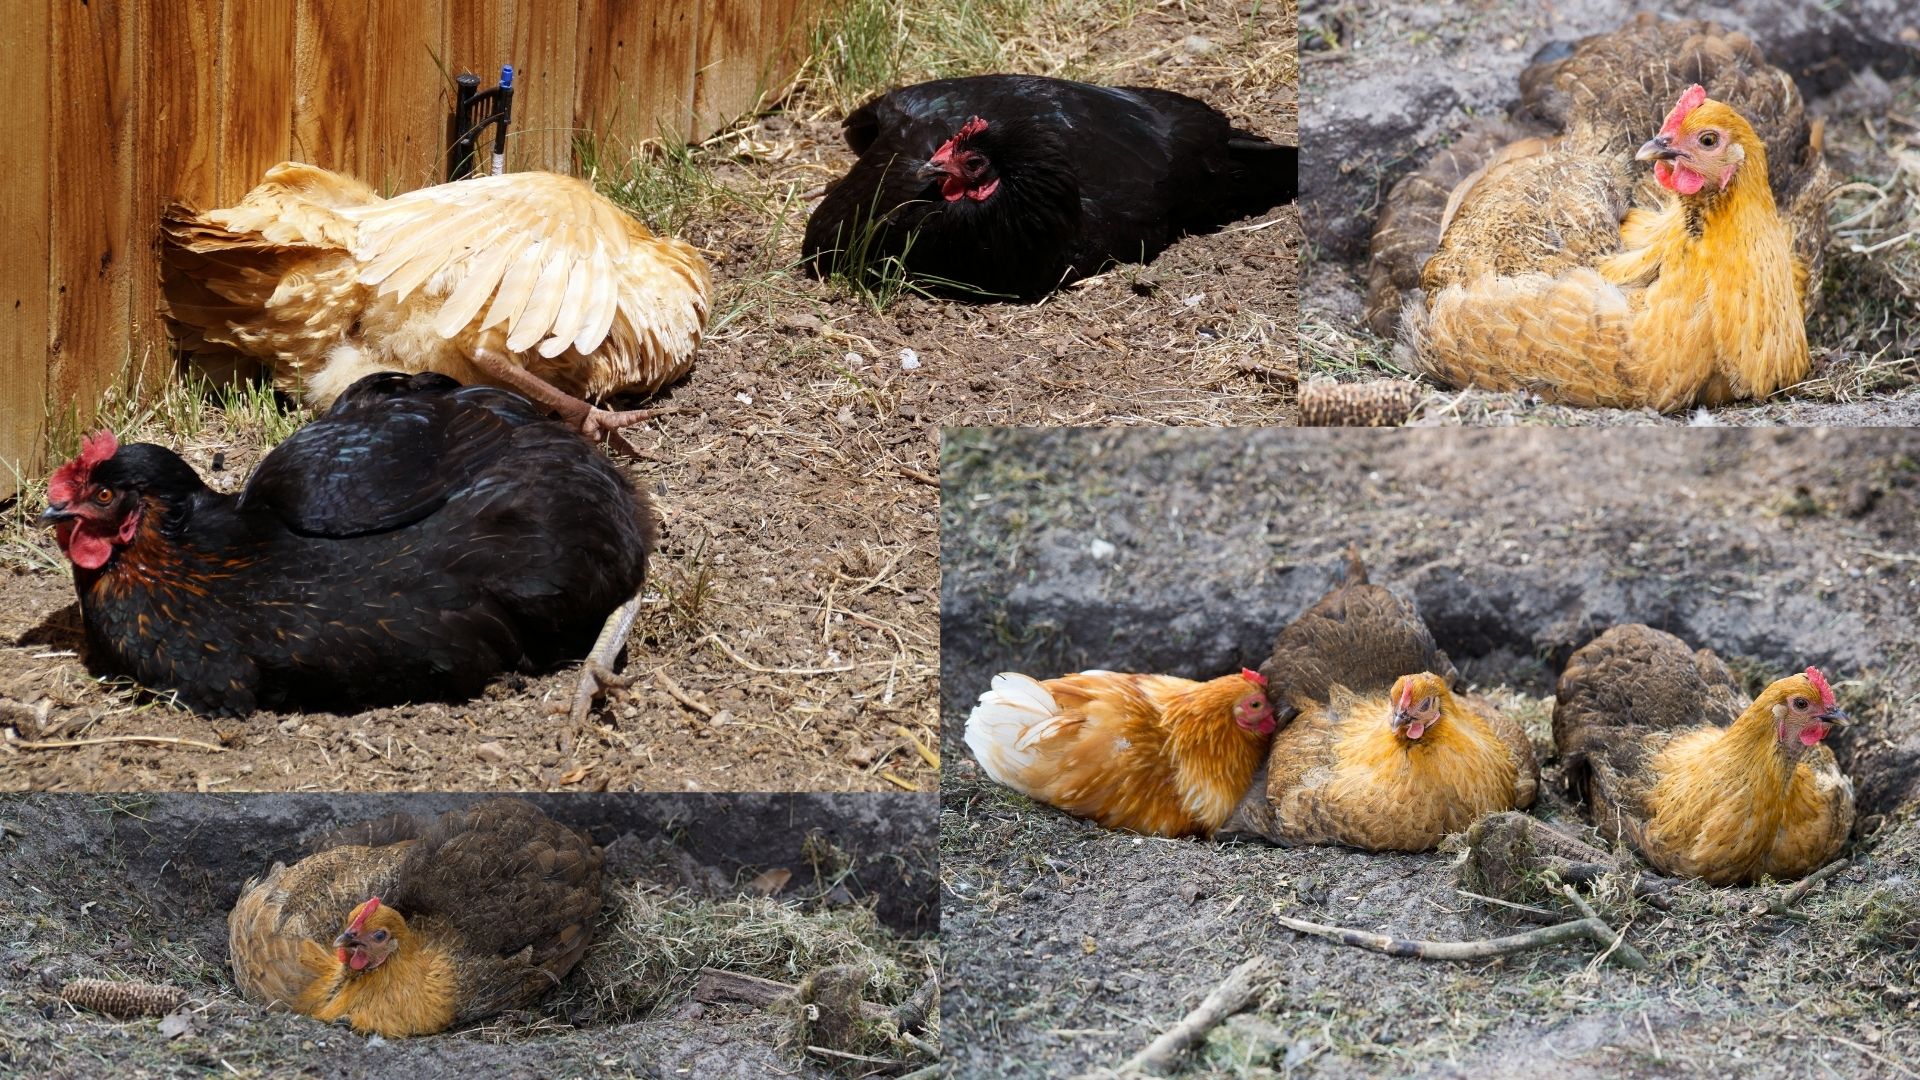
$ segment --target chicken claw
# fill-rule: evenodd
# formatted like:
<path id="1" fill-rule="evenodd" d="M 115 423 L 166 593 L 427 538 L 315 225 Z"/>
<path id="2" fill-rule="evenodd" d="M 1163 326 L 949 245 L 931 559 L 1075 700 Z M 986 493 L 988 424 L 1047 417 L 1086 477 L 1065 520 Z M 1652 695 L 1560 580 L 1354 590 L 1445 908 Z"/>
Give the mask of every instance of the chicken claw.
<path id="1" fill-rule="evenodd" d="M 678 405 L 616 412 L 595 406 L 578 397 L 566 393 L 495 351 L 488 349 L 475 349 L 472 362 L 490 378 L 553 410 L 561 419 L 584 435 L 634 457 L 644 456 L 619 434 L 619 429 L 643 422 L 654 417 L 679 411 Z"/>
<path id="2" fill-rule="evenodd" d="M 583 665 L 579 683 L 572 703 L 571 716 L 576 723 L 585 723 L 592 711 L 593 703 L 604 696 L 608 690 L 629 687 L 638 676 L 618 674 L 613 670 L 639 612 L 641 599 L 637 594 L 618 608 L 610 615 Z"/>

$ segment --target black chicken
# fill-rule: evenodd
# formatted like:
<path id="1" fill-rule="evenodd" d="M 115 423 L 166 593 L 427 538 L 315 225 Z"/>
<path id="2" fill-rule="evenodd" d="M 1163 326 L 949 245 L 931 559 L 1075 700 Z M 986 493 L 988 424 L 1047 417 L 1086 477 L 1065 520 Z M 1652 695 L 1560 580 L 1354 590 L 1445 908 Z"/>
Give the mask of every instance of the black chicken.
<path id="1" fill-rule="evenodd" d="M 1297 188 L 1297 150 L 1235 128 L 1222 113 L 1188 96 L 1152 88 L 1113 88 L 1035 76 L 989 75 L 929 82 L 893 91 L 866 103 L 844 121 L 846 140 L 859 157 L 848 175 L 831 188 L 809 221 L 802 249 L 815 273 L 861 272 L 891 256 L 922 281 L 1029 300 L 1113 262 L 1148 262 L 1182 234 L 1202 232 L 1294 199 Z"/>
<path id="2" fill-rule="evenodd" d="M 168 690 L 199 712 L 247 714 L 262 700 L 328 705 L 470 696 L 502 669 L 537 666 L 582 653 L 614 612 L 589 663 L 583 693 L 597 686 L 593 667 L 612 664 L 630 626 L 656 531 L 648 503 L 596 447 L 510 391 L 461 385 L 443 375 L 382 373 L 364 377 L 342 393 L 328 413 L 267 454 L 238 496 L 216 493 L 174 452 L 150 443 L 119 446 L 110 431 L 86 439 L 81 455 L 53 474 L 43 524 L 52 524 L 74 570 L 91 656 L 96 664 Z"/>

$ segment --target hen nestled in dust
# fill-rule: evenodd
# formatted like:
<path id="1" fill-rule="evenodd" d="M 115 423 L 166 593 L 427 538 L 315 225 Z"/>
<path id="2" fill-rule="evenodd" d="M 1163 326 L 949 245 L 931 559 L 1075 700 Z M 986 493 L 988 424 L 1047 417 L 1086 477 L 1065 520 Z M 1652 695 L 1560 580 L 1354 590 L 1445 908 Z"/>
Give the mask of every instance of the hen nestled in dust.
<path id="1" fill-rule="evenodd" d="M 1357 555 L 1349 554 L 1346 581 L 1281 631 L 1263 672 L 1272 683 L 1284 723 L 1268 754 L 1264 782 L 1256 780 L 1223 832 L 1256 834 L 1280 844 L 1343 844 L 1367 850 L 1426 851 L 1487 813 L 1527 808 L 1535 798 L 1539 774 L 1530 741 L 1520 726 L 1481 700 L 1457 692 L 1459 676 L 1410 602 L 1369 581 Z"/>
<path id="2" fill-rule="evenodd" d="M 1041 682 L 1013 672 L 997 676 L 968 718 L 965 739 L 976 758 L 993 779 L 1027 796 L 1110 827 L 1166 837 L 1209 833 L 1226 819 L 1257 766 L 1275 723 L 1262 676 L 1250 671 L 1202 682 L 1175 677 L 1091 670 Z"/>
<path id="3" fill-rule="evenodd" d="M 1792 78 L 1766 63 L 1753 41 L 1710 23 L 1641 16 L 1620 31 L 1545 50 L 1521 76 L 1521 101 L 1508 120 L 1474 127 L 1391 190 L 1373 235 L 1367 313 L 1375 332 L 1391 336 L 1396 320 L 1416 366 L 1449 386 L 1528 391 L 1562 404 L 1672 410 L 1766 397 L 1805 378 L 1811 367 L 1804 323 L 1822 270 L 1829 174 L 1822 155 L 1820 124 L 1809 120 Z"/>
<path id="4" fill-rule="evenodd" d="M 1742 884 L 1765 877 L 1797 878 L 1829 862 L 1843 846 L 1854 821 L 1853 787 L 1823 741 L 1833 727 L 1847 721 L 1824 677 L 1816 668 L 1776 681 L 1749 705 L 1725 665 L 1707 649 L 1692 653 L 1679 638 L 1641 624 L 1614 627 L 1573 654 L 1559 682 L 1554 717 L 1554 739 L 1572 792 L 1588 801 L 1595 826 L 1610 839 L 1625 840 L 1662 873 L 1702 879 L 1713 884 Z"/>
<path id="5" fill-rule="evenodd" d="M 461 387 L 443 375 L 368 375 L 338 397 L 328 415 L 306 426 L 265 456 L 238 496 L 215 492 L 174 452 L 153 444 L 118 445 L 110 431 L 96 435 L 51 478 L 45 515 L 73 568 L 92 663 L 177 695 L 196 711 L 246 715 L 262 701 L 326 704 L 472 696 L 502 670 L 535 667 L 584 653 L 605 622 L 581 694 L 598 687 L 594 665 L 612 666 L 631 626 L 656 531 L 646 500 L 603 452 L 514 393 L 489 387 Z"/>
<path id="6" fill-rule="evenodd" d="M 1144 87 L 1115 88 L 1027 75 L 986 75 L 934 81 L 892 91 L 867 103 L 845 119 L 845 137 L 858 159 L 846 176 L 831 187 L 809 220 L 802 251 L 815 274 L 859 274 L 891 257 L 920 279 L 994 295 L 1032 300 L 1114 262 L 1148 262 L 1184 234 L 1204 232 L 1294 199 L 1297 186 L 1297 150 L 1242 130 L 1205 103 L 1174 92 Z"/>
<path id="7" fill-rule="evenodd" d="M 588 434 L 606 434 L 654 412 L 610 413 L 581 399 L 658 390 L 690 370 L 709 308 L 708 266 L 689 244 L 655 235 L 584 181 L 547 172 L 510 173 L 433 186 L 383 200 L 356 179 L 306 165 L 283 162 L 232 208 L 201 211 L 175 203 L 163 219 L 163 286 L 180 348 L 211 361 L 224 351 L 266 363 L 280 388 L 324 409 L 347 387 L 375 370 L 436 371 L 466 384 L 487 383 L 519 390 Z"/>
<path id="8" fill-rule="evenodd" d="M 320 840 L 312 854 L 289 867 L 277 862 L 265 876 L 248 882 L 229 916 L 230 958 L 237 984 L 247 999 L 270 1008 L 287 1009 L 325 1021 L 346 1020 L 357 1031 L 391 1037 L 425 1035 L 534 1003 L 557 985 L 586 951 L 601 904 L 602 849 L 521 800 L 493 799 L 425 821 L 402 814 L 342 830 Z"/>

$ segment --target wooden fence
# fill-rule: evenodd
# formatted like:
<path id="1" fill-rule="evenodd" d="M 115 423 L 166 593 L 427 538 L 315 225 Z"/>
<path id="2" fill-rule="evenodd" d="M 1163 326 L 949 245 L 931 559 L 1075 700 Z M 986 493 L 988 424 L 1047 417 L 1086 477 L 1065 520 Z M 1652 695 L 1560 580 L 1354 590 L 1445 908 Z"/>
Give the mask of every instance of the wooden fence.
<path id="1" fill-rule="evenodd" d="M 271 165 L 290 158 L 357 175 L 387 193 L 443 181 L 453 74 L 472 70 L 491 88 L 505 62 L 516 66 L 516 91 L 507 167 L 568 170 L 574 137 L 584 131 L 629 142 L 660 136 L 702 138 L 750 110 L 792 78 L 807 51 L 807 20 L 823 0 L 270 0 L 0 0 L 0 52 L 7 60 L 11 120 L 0 143 L 1 299 L 9 310 L 0 339 L 0 499 L 40 468 L 48 418 L 69 412 L 84 421 L 101 394 L 128 373 L 152 379 L 171 371 L 171 351 L 159 313 L 155 242 L 160 207 L 173 197 L 209 207 L 236 201 Z"/>

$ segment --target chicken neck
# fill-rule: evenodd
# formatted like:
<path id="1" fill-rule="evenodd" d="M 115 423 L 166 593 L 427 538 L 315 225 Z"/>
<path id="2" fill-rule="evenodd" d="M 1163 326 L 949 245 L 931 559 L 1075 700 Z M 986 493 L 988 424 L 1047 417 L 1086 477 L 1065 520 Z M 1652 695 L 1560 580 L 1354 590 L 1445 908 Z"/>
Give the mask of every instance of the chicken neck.
<path id="1" fill-rule="evenodd" d="M 450 1026 L 457 1012 L 458 982 L 452 958 L 436 942 L 416 929 L 402 937 L 396 951 L 378 966 L 358 973 L 336 959 L 331 961 L 332 970 L 317 986 L 309 1014 L 325 1022 L 345 1018 L 357 1030 L 394 1038 L 436 1032 Z"/>

